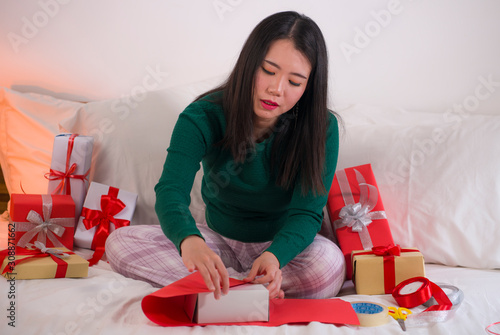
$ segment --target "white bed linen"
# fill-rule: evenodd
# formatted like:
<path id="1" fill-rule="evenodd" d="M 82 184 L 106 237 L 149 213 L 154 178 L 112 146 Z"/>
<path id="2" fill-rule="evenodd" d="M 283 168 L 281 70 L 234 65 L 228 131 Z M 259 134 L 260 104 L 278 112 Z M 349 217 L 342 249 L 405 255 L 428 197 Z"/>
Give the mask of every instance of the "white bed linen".
<path id="1" fill-rule="evenodd" d="M 10 285 L 4 278 L 0 278 L 1 313 L 0 318 L 0 334 L 46 335 L 79 334 L 146 334 L 151 335 L 171 333 L 178 334 L 206 334 L 229 335 L 270 334 L 274 335 L 287 334 L 315 335 L 322 334 L 402 334 L 399 325 L 393 320 L 383 326 L 367 328 L 328 325 L 315 322 L 305 325 L 285 325 L 278 327 L 232 326 L 180 327 L 166 329 L 155 324 L 146 318 L 141 309 L 141 299 L 157 289 L 144 282 L 126 278 L 112 271 L 106 262 L 100 261 L 96 266 L 89 268 L 89 277 L 80 279 L 69 279 L 19 280 L 15 281 L 15 299 L 8 299 Z M 500 320 L 500 270 L 483 270 L 427 264 L 426 275 L 431 281 L 448 283 L 459 287 L 464 293 L 465 299 L 452 318 L 444 323 L 429 324 L 424 327 L 408 327 L 407 334 L 478 334 L 485 333 L 485 327 Z M 391 295 L 366 296 L 355 295 L 351 282 L 347 282 L 340 293 L 342 300 L 351 301 L 367 300 L 388 305 L 396 305 Z M 16 304 L 15 328 L 8 326 L 7 309 L 12 301 Z M 0 218 L 0 247 L 5 249 L 7 221 Z M 418 307 L 412 310 L 417 313 L 424 308 Z M 86 252 L 80 248 L 79 252 Z"/>

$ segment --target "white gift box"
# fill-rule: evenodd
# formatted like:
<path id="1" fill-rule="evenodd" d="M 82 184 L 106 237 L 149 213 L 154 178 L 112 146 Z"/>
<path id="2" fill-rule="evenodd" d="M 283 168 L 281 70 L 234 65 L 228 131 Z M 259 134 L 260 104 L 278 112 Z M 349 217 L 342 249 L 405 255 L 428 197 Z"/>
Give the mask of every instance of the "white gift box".
<path id="1" fill-rule="evenodd" d="M 102 184 L 96 182 L 92 182 L 88 190 L 83 207 L 92 210 L 101 210 L 101 197 L 109 193 L 111 188 L 110 186 Z M 119 189 L 118 188 L 117 198 L 123 202 L 125 206 L 122 210 L 113 216 L 116 219 L 126 220 L 131 221 L 136 205 L 138 195 L 135 193 Z M 75 246 L 84 248 L 91 249 L 92 243 L 97 227 L 93 227 L 89 229 L 86 228 L 83 221 L 83 213 L 79 218 L 74 237 L 74 242 Z M 109 233 L 115 230 L 115 225 L 110 221 Z"/>
<path id="2" fill-rule="evenodd" d="M 66 189 L 66 185 L 69 181 L 71 191 L 71 195 L 75 203 L 75 218 L 79 218 L 89 184 L 88 172 L 90 172 L 94 139 L 92 136 L 76 136 L 73 140 L 73 147 L 70 155 L 69 162 L 67 162 L 68 148 L 69 141 L 72 134 L 61 134 L 55 136 L 54 141 L 51 162 L 51 170 L 66 174 L 66 166 L 70 167 L 74 164 L 75 168 L 71 175 L 83 176 L 87 174 L 87 178 L 70 178 L 66 180 L 62 179 L 54 179 L 54 176 L 49 177 L 48 190 L 49 195 L 56 192 L 59 194 L 67 194 Z"/>
<path id="3" fill-rule="evenodd" d="M 193 321 L 200 324 L 217 323 L 248 322 L 262 321 L 266 322 L 269 321 L 269 292 L 265 286 L 261 284 L 244 284 L 230 288 L 227 295 L 221 296 L 219 300 L 215 300 L 213 292 L 205 292 L 191 295 L 186 298 L 185 310 Z"/>

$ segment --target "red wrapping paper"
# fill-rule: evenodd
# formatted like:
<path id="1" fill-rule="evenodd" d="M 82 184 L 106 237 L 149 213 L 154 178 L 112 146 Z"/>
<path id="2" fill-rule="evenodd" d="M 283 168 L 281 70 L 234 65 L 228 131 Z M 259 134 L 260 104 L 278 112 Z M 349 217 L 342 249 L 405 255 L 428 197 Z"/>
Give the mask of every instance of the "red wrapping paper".
<path id="1" fill-rule="evenodd" d="M 243 325 L 276 326 L 287 324 L 308 323 L 313 321 L 332 324 L 344 324 L 359 325 L 359 320 L 350 303 L 340 299 L 271 299 L 269 307 L 269 321 L 224 323 L 223 325 Z M 185 305 L 187 301 L 187 296 L 203 292 L 209 292 L 200 274 L 196 272 L 143 298 L 141 305 L 144 313 L 150 320 L 162 326 L 195 326 L 200 324 L 194 323 L 185 311 Z M 245 284 L 240 280 L 230 278 L 230 287 Z"/>
<path id="2" fill-rule="evenodd" d="M 32 238 L 25 242 L 32 243 L 37 240 L 43 243 L 48 247 L 64 247 L 70 250 L 73 250 L 73 240 L 75 221 L 75 205 L 71 195 L 12 194 L 10 205 L 10 216 L 15 226 L 15 232 L 14 243 L 21 247 L 25 247 L 23 235 L 28 234 L 34 235 L 35 229 L 40 229 Z M 54 223 L 46 228 L 42 228 L 44 224 L 29 222 L 28 218 L 34 215 L 30 211 L 37 213 L 41 220 L 45 221 L 45 225 L 49 221 Z M 44 198 L 50 200 L 50 218 L 47 218 L 47 209 L 44 210 Z M 23 245 L 19 245 L 20 240 Z"/>
<path id="3" fill-rule="evenodd" d="M 328 197 L 327 204 L 327 209 L 331 220 L 332 228 L 336 235 L 341 249 L 345 257 L 346 263 L 346 273 L 347 279 L 352 279 L 352 273 L 351 252 L 354 250 L 365 250 L 370 249 L 374 246 L 394 244 L 392 235 L 387 218 L 378 218 L 374 219 L 365 228 L 369 235 L 370 243 L 363 245 L 360 233 L 353 231 L 352 227 L 345 226 L 340 227 L 339 221 L 342 220 L 340 216 L 341 211 L 346 205 L 345 196 L 352 196 L 354 203 L 360 203 L 362 189 L 365 192 L 376 192 L 377 196 L 376 202 L 370 213 L 385 213 L 384 207 L 372 169 L 370 164 L 361 165 L 341 170 L 336 172 Z M 342 181 L 339 183 L 340 174 L 344 172 L 348 182 L 348 190 L 341 190 Z M 366 186 L 360 186 L 356 170 L 361 175 L 365 183 L 371 186 L 368 190 Z"/>

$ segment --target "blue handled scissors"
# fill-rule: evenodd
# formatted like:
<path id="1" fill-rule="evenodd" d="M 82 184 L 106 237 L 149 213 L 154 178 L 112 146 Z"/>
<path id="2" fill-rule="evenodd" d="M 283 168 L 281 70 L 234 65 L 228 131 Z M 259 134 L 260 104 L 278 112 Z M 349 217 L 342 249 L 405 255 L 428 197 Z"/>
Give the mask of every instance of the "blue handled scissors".
<path id="1" fill-rule="evenodd" d="M 398 307 L 388 307 L 388 311 L 389 315 L 393 317 L 399 324 L 404 332 L 406 329 L 405 321 L 408 315 L 412 313 L 409 309 L 402 307 L 396 308 Z"/>

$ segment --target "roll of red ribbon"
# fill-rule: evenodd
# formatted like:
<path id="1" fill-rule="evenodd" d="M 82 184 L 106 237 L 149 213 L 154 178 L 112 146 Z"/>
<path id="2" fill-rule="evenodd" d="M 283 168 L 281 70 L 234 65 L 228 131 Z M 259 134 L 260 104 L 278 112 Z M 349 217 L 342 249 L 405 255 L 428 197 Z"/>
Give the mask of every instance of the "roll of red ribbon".
<path id="1" fill-rule="evenodd" d="M 405 280 L 396 286 L 392 294 L 399 306 L 409 308 L 413 308 L 423 304 L 433 296 L 438 304 L 430 307 L 424 311 L 448 310 L 452 308 L 452 304 L 445 292 L 440 287 L 424 277 L 416 277 Z"/>

